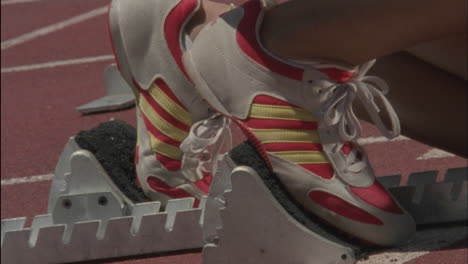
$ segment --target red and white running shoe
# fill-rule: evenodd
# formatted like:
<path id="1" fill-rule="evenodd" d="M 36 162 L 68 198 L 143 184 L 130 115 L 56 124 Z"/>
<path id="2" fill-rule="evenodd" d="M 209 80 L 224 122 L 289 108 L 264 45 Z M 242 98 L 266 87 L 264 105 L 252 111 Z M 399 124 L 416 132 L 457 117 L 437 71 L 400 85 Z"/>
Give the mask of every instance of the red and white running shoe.
<path id="1" fill-rule="evenodd" d="M 175 198 L 195 197 L 197 203 L 208 191 L 212 175 L 200 169 L 197 157 L 200 153 L 193 153 L 193 149 L 187 150 L 192 152 L 187 154 L 180 148 L 181 144 L 188 136 L 193 123 L 206 118 L 211 114 L 205 102 L 203 102 L 187 76 L 182 60 L 182 55 L 189 40 L 184 28 L 186 23 L 200 6 L 198 0 L 155 0 L 145 1 L 123 0 L 113 0 L 109 10 L 109 26 L 115 57 L 122 75 L 133 89 L 136 98 L 138 135 L 135 157 L 137 178 L 145 194 L 152 200 L 159 200 L 164 205 L 168 199 Z"/>
<path id="2" fill-rule="evenodd" d="M 354 141 L 360 136 L 360 123 L 353 112 L 352 103 L 357 98 L 362 102 L 377 126 L 386 137 L 398 136 L 400 131 L 398 118 L 384 95 L 387 89 L 385 82 L 379 78 L 364 76 L 374 61 L 353 69 L 347 69 L 334 65 L 319 64 L 305 65 L 278 58 L 267 51 L 260 42 L 258 32 L 264 12 L 263 3 L 258 0 L 250 0 L 240 7 L 225 13 L 202 30 L 194 41 L 192 48 L 184 54 L 184 63 L 190 76 L 202 96 L 214 109 L 238 123 L 248 138 L 294 199 L 309 211 L 342 230 L 370 243 L 385 246 L 389 246 L 405 242 L 415 231 L 415 223 L 412 218 L 377 181 L 363 151 Z M 373 99 L 380 100 L 391 121 L 391 130 L 387 129 L 378 114 L 380 110 Z"/>

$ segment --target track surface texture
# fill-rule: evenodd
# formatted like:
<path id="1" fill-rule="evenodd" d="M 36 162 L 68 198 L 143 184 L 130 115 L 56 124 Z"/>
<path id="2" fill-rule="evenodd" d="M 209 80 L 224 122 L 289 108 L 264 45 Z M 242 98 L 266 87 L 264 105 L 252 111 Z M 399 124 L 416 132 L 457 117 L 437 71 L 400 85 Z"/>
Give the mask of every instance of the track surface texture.
<path id="1" fill-rule="evenodd" d="M 113 118 L 123 120 L 134 127 L 136 123 L 134 109 L 83 116 L 74 108 L 104 95 L 103 69 L 109 64 L 114 62 L 110 45 L 108 40 L 106 6 L 110 0 L 1 0 L 1 204 L 1 219 L 46 214 L 48 194 L 53 171 L 59 156 L 69 137 L 83 130 L 87 130 Z M 401 174 L 404 182 L 408 174 L 420 171 L 437 170 L 441 177 L 447 169 L 467 166 L 467 160 L 406 138 L 393 141 L 384 141 L 373 126 L 364 123 L 364 136 L 361 142 L 368 153 L 377 176 Z M 424 248 L 387 251 L 380 260 L 371 263 L 454 264 L 467 263 L 467 244 L 459 241 L 453 241 L 452 245 L 445 248 L 428 251 Z M 95 263 L 106 263 L 201 264 L 200 252 L 183 252 L 160 256 L 145 256 L 133 259 L 105 260 Z"/>

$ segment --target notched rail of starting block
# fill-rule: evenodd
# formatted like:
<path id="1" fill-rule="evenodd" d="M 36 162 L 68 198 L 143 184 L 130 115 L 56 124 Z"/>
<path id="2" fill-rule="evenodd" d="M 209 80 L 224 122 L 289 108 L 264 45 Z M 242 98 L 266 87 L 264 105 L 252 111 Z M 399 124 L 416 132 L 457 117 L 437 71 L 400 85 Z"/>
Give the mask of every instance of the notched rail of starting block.
<path id="1" fill-rule="evenodd" d="M 2 241 L 1 248 L 2 254 L 1 263 L 63 263 L 110 258 L 167 252 L 180 250 L 201 248 L 204 244 L 201 225 L 203 209 L 197 208 L 192 208 L 193 198 L 169 201 L 165 212 L 154 213 L 154 208 L 159 208 L 159 202 L 136 204 L 133 211 L 133 215 L 113 218 L 106 220 L 98 220 L 79 222 L 72 224 L 53 224 L 52 215 L 41 215 L 34 218 L 31 227 L 24 229 L 25 218 L 7 219 L 2 221 Z"/>
<path id="2" fill-rule="evenodd" d="M 418 225 L 424 225 L 464 221 L 468 218 L 467 202 L 468 194 L 468 167 L 448 169 L 442 182 L 436 182 L 437 171 L 420 172 L 409 175 L 407 183 L 403 186 L 399 186 L 401 179 L 400 175 L 380 177 L 377 179 L 388 189 L 404 208 L 410 212 Z"/>

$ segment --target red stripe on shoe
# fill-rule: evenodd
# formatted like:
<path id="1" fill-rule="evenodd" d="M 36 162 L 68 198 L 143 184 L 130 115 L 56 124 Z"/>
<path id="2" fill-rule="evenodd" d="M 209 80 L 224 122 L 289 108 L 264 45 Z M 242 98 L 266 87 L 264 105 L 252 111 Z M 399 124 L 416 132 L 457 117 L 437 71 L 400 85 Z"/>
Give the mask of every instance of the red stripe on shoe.
<path id="1" fill-rule="evenodd" d="M 149 93 L 150 92 L 140 89 L 139 90 L 140 94 L 142 95 L 155 111 L 160 117 L 164 119 L 175 127 L 187 132 L 191 131 L 190 130 L 190 127 L 176 119 L 171 113 L 169 113 L 157 103 L 154 99 Z"/>
<path id="2" fill-rule="evenodd" d="M 276 117 L 272 112 L 271 119 L 263 118 L 249 118 L 242 123 L 250 129 L 265 129 L 266 132 L 269 129 L 280 129 L 302 131 L 309 131 L 316 130 L 318 126 L 318 122 L 280 119 L 272 119 Z M 269 152 L 307 151 L 322 151 L 322 145 L 317 143 L 301 142 L 283 142 L 265 143 L 261 142 L 253 135 L 258 144 L 257 149 Z M 322 164 L 318 163 L 308 164 L 296 164 L 316 175 L 325 179 L 331 179 L 334 175 L 333 167 L 327 163 Z M 268 95 L 259 95 L 254 98 L 253 103 L 258 105 L 273 106 L 282 106 L 300 108 L 297 106 Z"/>
<path id="3" fill-rule="evenodd" d="M 333 167 L 329 164 L 297 164 L 301 167 L 319 176 L 324 179 L 331 179 L 334 175 L 334 171 Z"/>
<path id="4" fill-rule="evenodd" d="M 285 63 L 278 60 L 266 53 L 260 45 L 257 38 L 257 26 L 258 17 L 262 9 L 261 2 L 256 0 L 246 2 L 243 6 L 244 12 L 244 16 L 240 22 L 237 33 L 237 41 L 239 46 L 246 55 L 262 66 L 274 72 L 295 80 L 302 80 L 304 70 Z"/>
<path id="5" fill-rule="evenodd" d="M 249 118 L 243 122 L 250 128 L 259 129 L 287 129 L 308 130 L 315 130 L 318 128 L 318 124 L 315 122 L 308 122 L 293 120 L 266 119 Z"/>
<path id="6" fill-rule="evenodd" d="M 348 155 L 351 151 L 353 148 L 353 146 L 351 142 L 345 142 L 342 147 L 341 150 L 345 155 Z"/>
<path id="7" fill-rule="evenodd" d="M 277 105 L 285 106 L 298 107 L 297 105 L 291 104 L 283 100 L 267 95 L 258 95 L 254 98 L 253 103 L 258 104 Z"/>
<path id="8" fill-rule="evenodd" d="M 354 72 L 345 71 L 334 68 L 321 68 L 323 69 L 319 69 L 319 71 L 328 75 L 331 79 L 336 81 L 339 82 L 344 82 L 349 81 L 354 74 Z"/>
<path id="9" fill-rule="evenodd" d="M 180 160 L 176 160 L 159 153 L 156 153 L 156 157 L 167 170 L 172 171 L 176 171 L 180 170 L 182 165 L 182 161 Z"/>
<path id="10" fill-rule="evenodd" d="M 230 119 L 235 122 L 247 138 L 254 146 L 258 153 L 265 162 L 268 168 L 272 169 L 271 163 L 265 150 L 261 142 L 254 134 L 241 120 L 233 118 Z"/>
<path id="11" fill-rule="evenodd" d="M 318 151 L 322 151 L 322 146 L 321 144 L 311 143 L 296 143 L 282 142 L 280 143 L 269 143 L 263 144 L 264 147 L 266 151 L 274 152 L 283 151 L 294 151 L 303 150 Z"/>
<path id="12" fill-rule="evenodd" d="M 203 193 L 208 194 L 210 185 L 212 181 L 212 177 L 211 174 L 207 173 L 204 172 L 203 175 L 203 179 L 202 179 L 198 181 L 194 182 L 194 185 L 198 187 Z"/>
<path id="13" fill-rule="evenodd" d="M 171 138 L 167 136 L 156 128 L 148 119 L 143 112 L 140 111 L 142 118 L 145 124 L 146 128 L 153 136 L 159 140 L 176 147 L 179 147 L 181 143 L 181 142 L 178 141 Z"/>
<path id="14" fill-rule="evenodd" d="M 197 4 L 197 0 L 182 0 L 171 10 L 166 19 L 164 26 L 164 34 L 170 51 L 176 63 L 185 76 L 190 80 L 182 61 L 182 51 L 180 43 L 180 34 L 184 23 L 187 19 L 191 12 L 196 8 Z"/>
<path id="15" fill-rule="evenodd" d="M 163 92 L 176 104 L 178 105 L 187 111 L 189 111 L 187 109 L 180 101 L 172 91 L 166 83 L 162 79 L 158 78 L 154 81 L 154 84 L 158 86 L 161 90 Z M 132 80 L 135 87 L 140 91 L 146 91 L 140 87 L 138 83 L 134 80 Z"/>
<path id="16" fill-rule="evenodd" d="M 139 147 L 137 144 L 135 147 L 134 162 L 134 164 L 137 165 L 139 161 Z M 138 175 L 134 175 L 136 176 L 135 179 L 137 185 L 140 189 L 142 188 L 141 183 L 138 177 Z"/>
<path id="17" fill-rule="evenodd" d="M 356 187 L 350 186 L 350 190 L 357 196 L 362 200 L 367 203 L 382 210 L 392 213 L 401 215 L 404 214 L 403 210 L 398 206 L 390 195 L 385 189 L 378 181 L 374 181 L 372 185 L 368 187 Z"/>
<path id="18" fill-rule="evenodd" d="M 172 139 L 168 137 L 158 130 L 147 118 L 144 114 L 143 112 L 140 112 L 143 120 L 145 124 L 146 128 L 153 136 L 161 141 L 162 141 L 173 146 L 178 147 L 180 146 L 181 142 Z M 170 171 L 179 171 L 182 165 L 180 160 L 176 160 L 159 153 L 156 153 L 156 159 L 160 162 L 163 167 Z"/>
<path id="19" fill-rule="evenodd" d="M 180 101 L 169 87 L 162 79 L 159 78 L 154 81 L 154 82 L 172 101 L 187 111 L 188 111 L 187 109 Z"/>
<path id="20" fill-rule="evenodd" d="M 316 203 L 325 208 L 337 214 L 355 221 L 358 221 L 364 223 L 376 225 L 382 225 L 384 224 L 381 220 L 367 212 L 362 209 L 355 206 L 334 195 L 321 191 L 313 191 L 309 193 L 309 198 Z"/>
<path id="21" fill-rule="evenodd" d="M 161 180 L 153 176 L 149 176 L 148 178 L 147 176 L 147 182 L 150 188 L 157 192 L 163 193 L 164 194 L 172 198 L 184 198 L 193 197 L 193 195 L 192 195 L 186 191 L 184 189 L 171 187 Z"/>
<path id="22" fill-rule="evenodd" d="M 250 128 L 267 129 L 291 129 L 312 130 L 316 130 L 318 126 L 318 122 L 308 122 L 293 120 L 266 119 L 249 118 L 243 122 Z"/>

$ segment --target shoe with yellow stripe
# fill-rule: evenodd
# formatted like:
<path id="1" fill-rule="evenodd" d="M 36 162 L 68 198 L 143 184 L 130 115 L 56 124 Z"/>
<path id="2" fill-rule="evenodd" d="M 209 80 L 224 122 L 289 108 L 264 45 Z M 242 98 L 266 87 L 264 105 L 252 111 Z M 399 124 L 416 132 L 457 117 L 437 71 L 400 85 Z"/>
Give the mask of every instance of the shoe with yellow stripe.
<path id="1" fill-rule="evenodd" d="M 398 137 L 400 129 L 398 118 L 384 95 L 388 86 L 380 78 L 364 76 L 373 62 L 351 69 L 323 63 L 298 63 L 278 58 L 264 49 L 258 38 L 265 5 L 258 0 L 250 0 L 243 5 L 224 14 L 204 28 L 193 42 L 193 46 L 184 56 L 184 62 L 191 78 L 202 96 L 212 107 L 238 124 L 262 157 L 282 183 L 295 201 L 308 211 L 313 213 L 337 228 L 363 240 L 377 245 L 388 246 L 406 242 L 416 229 L 412 218 L 376 180 L 365 154 L 355 141 L 360 135 L 360 123 L 353 112 L 352 103 L 357 98 L 362 102 L 378 127 L 386 137 Z M 379 109 L 373 98 L 382 102 L 391 122 L 391 129 L 386 128 L 379 115 Z"/>
<path id="2" fill-rule="evenodd" d="M 115 56 L 121 74 L 133 89 L 136 98 L 138 135 L 135 157 L 137 178 L 146 195 L 152 200 L 159 200 L 164 205 L 168 199 L 175 198 L 195 197 L 196 203 L 207 193 L 212 175 L 200 169 L 198 162 L 184 162 L 184 154 L 180 147 L 181 143 L 186 139 L 193 124 L 198 121 L 207 118 L 210 114 L 207 105 L 201 99 L 189 79 L 182 61 L 182 56 L 188 39 L 184 31 L 185 24 L 200 6 L 198 0 L 146 0 L 142 1 L 126 0 L 113 0 L 109 10 L 109 28 Z"/>

